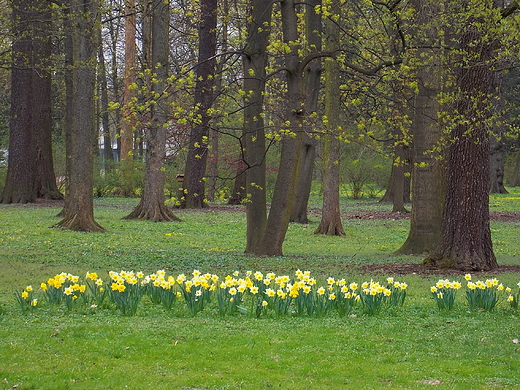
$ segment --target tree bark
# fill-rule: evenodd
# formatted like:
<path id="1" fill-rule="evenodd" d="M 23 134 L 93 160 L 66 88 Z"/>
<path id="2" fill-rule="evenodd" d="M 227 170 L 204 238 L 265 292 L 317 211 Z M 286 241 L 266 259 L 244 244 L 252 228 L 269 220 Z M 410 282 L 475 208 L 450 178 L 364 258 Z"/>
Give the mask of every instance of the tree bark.
<path id="1" fill-rule="evenodd" d="M 98 44 L 98 34 L 97 30 L 100 26 L 99 15 L 99 5 L 98 1 L 70 0 L 67 4 L 71 11 L 69 15 L 72 30 L 66 33 L 72 34 L 72 81 L 73 95 L 72 101 L 66 104 L 72 104 L 71 111 L 75 114 L 67 119 L 72 121 L 71 126 L 70 144 L 71 150 L 66 152 L 70 155 L 70 165 L 66 206 L 64 210 L 64 218 L 54 226 L 69 230 L 92 232 L 100 232 L 105 230 L 94 220 L 93 203 L 93 150 L 95 142 L 95 102 L 96 60 Z"/>
<path id="2" fill-rule="evenodd" d="M 155 0 L 153 5 L 152 18 L 152 37 L 151 64 L 154 81 L 150 86 L 152 101 L 150 109 L 151 123 L 146 132 L 146 141 L 147 145 L 146 154 L 145 184 L 140 202 L 125 219 L 144 219 L 156 222 L 180 220 L 165 204 L 164 186 L 165 180 L 163 165 L 166 155 L 166 126 L 168 118 L 168 106 L 166 96 L 168 72 L 169 40 L 169 3 L 162 0 Z"/>
<path id="3" fill-rule="evenodd" d="M 120 134 L 120 160 L 125 162 L 132 161 L 133 145 L 133 136 L 136 122 L 135 113 L 134 100 L 136 96 L 135 90 L 132 86 L 136 81 L 136 55 L 137 50 L 136 39 L 136 7 L 135 0 L 125 0 L 125 33 L 124 31 L 125 43 L 124 56 L 125 62 L 122 118 Z"/>
<path id="4" fill-rule="evenodd" d="M 337 61 L 330 59 L 325 60 L 325 116 L 328 122 L 324 145 L 323 201 L 321 221 L 314 234 L 320 234 L 340 236 L 345 235 L 341 220 L 339 194 L 340 160 L 340 142 L 337 137 L 337 130 L 340 125 L 340 85 L 341 81 L 340 76 L 340 65 Z M 339 40 L 340 32 L 339 25 L 333 21 L 328 20 L 325 22 L 326 44 L 325 50 L 330 51 L 334 51 L 339 49 L 340 45 Z M 334 14 L 340 15 L 341 11 L 337 0 L 333 4 L 333 10 Z"/>
<path id="5" fill-rule="evenodd" d="M 470 17 L 459 39 L 459 49 L 462 54 L 455 72 L 458 95 L 454 105 L 454 114 L 464 119 L 456 122 L 451 132 L 448 162 L 447 191 L 442 224 L 442 235 L 440 243 L 435 254 L 424 261 L 426 265 L 444 268 L 455 268 L 466 271 L 488 271 L 498 267 L 492 246 L 489 216 L 489 132 L 493 115 L 492 109 L 496 91 L 496 76 L 491 64 L 495 54 L 495 42 L 486 40 L 485 24 L 481 17 Z"/>
<path id="6" fill-rule="evenodd" d="M 243 90 L 248 92 L 245 101 L 243 125 L 244 157 L 247 169 L 246 174 L 246 216 L 247 224 L 245 253 L 258 253 L 267 222 L 266 179 L 266 149 L 263 107 L 266 76 L 267 56 L 266 49 L 269 42 L 272 11 L 272 2 L 268 0 L 254 0 L 252 4 L 251 17 L 252 22 L 249 28 L 247 42 L 243 56 L 244 82 Z"/>
<path id="7" fill-rule="evenodd" d="M 313 128 L 313 123 L 306 123 L 304 127 L 302 146 L 300 153 L 301 162 L 299 168 L 295 190 L 294 199 L 291 211 L 290 221 L 304 224 L 309 222 L 307 211 L 312 184 L 317 142 L 312 134 Z M 321 0 L 310 0 L 307 4 L 305 12 L 306 16 L 306 42 L 311 52 L 316 53 L 321 52 L 322 46 L 322 24 L 321 15 L 314 10 L 321 4 Z M 323 67 L 319 58 L 312 61 L 305 69 L 306 107 L 306 115 L 311 115 L 318 111 L 318 98 L 320 87 L 320 79 Z"/>
<path id="8" fill-rule="evenodd" d="M 51 75 L 50 71 L 51 43 L 50 36 L 52 27 L 50 6 L 45 1 L 14 1 L 13 6 L 13 57 L 11 79 L 11 104 L 10 137 L 7 178 L 0 201 L 4 203 L 23 203 L 34 202 L 36 198 L 55 199 L 63 199 L 63 195 L 58 191 L 54 171 L 52 153 Z"/>
<path id="9" fill-rule="evenodd" d="M 305 103 L 303 76 L 303 65 L 299 57 L 300 46 L 298 42 L 297 6 L 295 0 L 283 0 L 280 5 L 281 10 L 283 38 L 284 42 L 291 49 L 285 56 L 285 64 L 287 85 L 285 123 L 289 125 L 289 129 L 280 129 L 288 134 L 283 136 L 280 163 L 265 231 L 257 254 L 273 256 L 283 256 L 282 246 L 289 224 L 291 210 L 297 174 L 299 167 L 302 141 L 303 121 L 305 114 Z"/>
<path id="10" fill-rule="evenodd" d="M 198 63 L 196 69 L 196 83 L 194 97 L 195 110 L 199 116 L 198 122 L 191 131 L 184 177 L 185 189 L 185 198 L 184 207 L 189 208 L 202 208 L 206 206 L 204 178 L 208 156 L 209 131 L 211 116 L 209 111 L 214 103 L 214 76 L 216 61 L 217 0 L 201 0 L 201 21 L 199 27 L 199 48 Z"/>
<path id="11" fill-rule="evenodd" d="M 425 47 L 433 46 L 437 36 L 437 31 L 434 26 L 429 26 L 424 33 L 424 41 L 417 44 L 426 48 L 418 50 L 417 57 L 423 59 L 417 70 L 418 91 L 413 102 L 412 140 L 412 205 L 409 234 L 405 242 L 396 252 L 402 254 L 421 254 L 434 252 L 440 240 L 443 206 L 445 190 L 444 168 L 442 163 L 432 151 L 439 146 L 442 131 L 437 119 L 439 108 L 437 100 L 440 89 L 441 64 L 439 52 Z M 417 24 L 424 27 L 433 20 L 433 15 L 438 14 L 435 5 L 426 7 L 419 1 L 413 1 L 417 14 Z"/>

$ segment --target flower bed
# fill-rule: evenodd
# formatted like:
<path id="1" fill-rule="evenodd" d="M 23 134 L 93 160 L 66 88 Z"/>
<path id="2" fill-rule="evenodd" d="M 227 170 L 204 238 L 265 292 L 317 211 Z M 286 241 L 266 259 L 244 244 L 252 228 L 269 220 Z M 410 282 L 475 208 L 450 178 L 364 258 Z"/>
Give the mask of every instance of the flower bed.
<path id="1" fill-rule="evenodd" d="M 320 285 L 310 272 L 297 270 L 293 276 L 248 271 L 242 274 L 238 271 L 224 277 L 194 270 L 189 277 L 182 273 L 176 276 L 166 274 L 163 269 L 147 276 L 143 272 L 123 271 L 118 272 L 110 271 L 108 281 L 104 281 L 94 272 L 87 273 L 84 278 L 66 273 L 58 274 L 41 284 L 38 292 L 30 286 L 14 293 L 23 314 L 44 305 L 64 305 L 68 311 L 83 307 L 97 308 L 101 307 L 114 308 L 127 316 L 135 315 L 144 298 L 149 304 L 160 305 L 169 311 L 177 305 L 183 305 L 192 316 L 205 309 L 212 310 L 222 316 L 242 314 L 260 317 L 268 315 L 279 316 L 312 316 L 321 317 L 334 313 L 342 317 L 350 315 L 355 311 L 373 315 L 390 308 L 404 305 L 408 285 L 388 277 L 384 283 L 372 280 L 358 283 L 330 277 Z M 469 273 L 466 277 L 466 302 L 470 310 L 492 311 L 502 299 L 516 310 L 520 296 L 520 289 L 515 295 L 509 287 L 505 287 L 495 279 L 473 282 Z M 460 282 L 440 279 L 429 291 L 439 310 L 453 310 L 458 291 L 463 287 Z"/>

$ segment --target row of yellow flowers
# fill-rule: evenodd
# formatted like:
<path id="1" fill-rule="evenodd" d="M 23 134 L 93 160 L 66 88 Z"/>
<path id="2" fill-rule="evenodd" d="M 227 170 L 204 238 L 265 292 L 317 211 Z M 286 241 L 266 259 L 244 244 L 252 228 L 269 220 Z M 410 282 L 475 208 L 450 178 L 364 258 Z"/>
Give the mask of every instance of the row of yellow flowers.
<path id="1" fill-rule="evenodd" d="M 123 271 L 119 272 L 109 271 L 109 282 L 105 282 L 94 272 L 88 272 L 82 281 L 78 276 L 66 273 L 56 275 L 40 285 L 39 291 L 35 292 L 32 286 L 27 286 L 25 290 L 14 292 L 23 313 L 44 304 L 57 305 L 64 303 L 68 311 L 79 305 L 90 305 L 90 307 L 114 306 L 125 315 L 134 315 L 143 297 L 147 297 L 152 304 L 159 304 L 169 310 L 173 308 L 176 301 L 182 299 L 191 314 L 195 315 L 211 303 L 218 313 L 222 316 L 239 313 L 247 313 L 259 317 L 273 311 L 276 316 L 289 315 L 324 316 L 333 311 L 342 316 L 348 315 L 358 304 L 367 314 L 375 314 L 388 307 L 402 305 L 405 299 L 407 285 L 388 278 L 385 285 L 374 281 L 360 283 L 348 282 L 344 279 L 327 278 L 326 283 L 319 286 L 317 281 L 309 271 L 296 271 L 294 276 L 248 271 L 242 274 L 238 271 L 222 278 L 217 275 L 194 270 L 191 275 L 180 274 L 176 276 L 166 274 L 163 269 L 147 276 L 143 272 Z"/>
<path id="2" fill-rule="evenodd" d="M 466 274 L 464 278 L 467 283 L 465 293 L 467 307 L 471 310 L 492 311 L 504 296 L 511 308 L 517 310 L 520 297 L 520 282 L 517 284 L 519 288 L 515 295 L 510 287 L 506 287 L 495 278 L 485 280 L 485 281 L 478 280 L 473 283 L 471 274 Z M 435 285 L 430 288 L 432 296 L 440 310 L 451 310 L 454 306 L 457 293 L 463 285 L 457 281 L 451 281 L 447 279 L 440 279 Z"/>
<path id="3" fill-rule="evenodd" d="M 93 307 L 116 307 L 124 315 L 135 315 L 144 296 L 153 304 L 160 305 L 170 311 L 178 300 L 182 300 L 190 314 L 195 315 L 209 305 L 221 316 L 243 313 L 258 317 L 271 313 L 277 316 L 295 315 L 300 316 L 304 315 L 321 317 L 333 312 L 342 317 L 351 313 L 356 307 L 368 314 L 376 314 L 387 308 L 403 306 L 408 285 L 388 277 L 384 284 L 373 280 L 357 283 L 331 277 L 319 285 L 309 271 L 296 270 L 294 276 L 248 271 L 243 273 L 236 271 L 222 278 L 217 275 L 194 270 L 191 274 L 167 275 L 165 270 L 159 270 L 146 276 L 143 272 L 123 271 L 109 271 L 109 281 L 105 282 L 94 272 L 88 272 L 83 278 L 67 273 L 58 274 L 41 284 L 37 292 L 30 286 L 14 293 L 23 313 L 45 304 L 56 305 L 64 304 L 69 311 L 81 305 Z M 492 310 L 499 303 L 501 293 L 508 293 L 507 300 L 512 308 L 518 309 L 519 292 L 515 295 L 495 279 L 472 283 L 470 274 L 466 276 L 467 283 L 466 292 L 467 303 L 471 310 Z M 431 294 L 439 309 L 449 310 L 453 308 L 457 292 L 462 286 L 460 282 L 440 279 L 431 289 Z"/>

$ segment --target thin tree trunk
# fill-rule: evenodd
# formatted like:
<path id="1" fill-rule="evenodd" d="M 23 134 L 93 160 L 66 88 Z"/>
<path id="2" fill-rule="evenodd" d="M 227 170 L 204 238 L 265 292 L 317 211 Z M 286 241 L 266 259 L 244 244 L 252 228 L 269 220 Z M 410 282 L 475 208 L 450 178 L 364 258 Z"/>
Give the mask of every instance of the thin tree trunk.
<path id="1" fill-rule="evenodd" d="M 125 50 L 124 52 L 125 64 L 123 98 L 123 112 L 121 125 L 120 140 L 121 145 L 120 156 L 120 161 L 132 161 L 133 145 L 133 137 L 136 121 L 134 104 L 133 99 L 135 99 L 135 89 L 133 86 L 136 82 L 136 17 L 135 0 L 125 0 Z"/>
<path id="2" fill-rule="evenodd" d="M 245 253 L 258 253 L 267 222 L 266 185 L 266 164 L 265 159 L 266 151 L 263 107 L 266 76 L 267 56 L 266 49 L 269 42 L 272 11 L 273 3 L 269 0 L 254 0 L 252 4 L 251 18 L 252 22 L 249 27 L 247 43 L 243 57 L 244 81 L 244 91 L 251 91 L 245 102 L 243 125 L 243 137 L 245 145 L 244 158 L 247 165 L 246 178 L 246 191 L 247 195 L 246 210 L 247 229 Z"/>
<path id="3" fill-rule="evenodd" d="M 211 117 L 209 113 L 214 101 L 214 76 L 216 61 L 215 57 L 216 49 L 217 5 L 217 0 L 200 0 L 202 19 L 199 26 L 199 48 L 198 63 L 196 69 L 196 83 L 194 97 L 195 109 L 200 117 L 200 121 L 191 131 L 185 170 L 184 182 L 185 188 L 185 208 L 202 208 L 206 206 L 204 178 L 208 156 L 209 130 Z"/>
<path id="4" fill-rule="evenodd" d="M 164 186 L 165 180 L 163 165 L 166 155 L 166 130 L 165 125 L 168 119 L 168 105 L 164 94 L 167 88 L 169 45 L 169 3 L 162 0 L 155 0 L 153 4 L 152 19 L 151 63 L 154 80 L 150 87 L 154 101 L 151 105 L 151 121 L 146 133 L 147 148 L 146 153 L 146 160 L 145 183 L 143 192 L 140 202 L 125 219 L 145 219 L 155 222 L 180 220 L 165 204 Z"/>
<path id="5" fill-rule="evenodd" d="M 316 140 L 312 134 L 312 123 L 307 123 L 304 127 L 304 131 L 302 142 L 302 148 L 300 152 L 301 161 L 297 175 L 297 182 L 295 188 L 294 199 L 291 212 L 290 221 L 298 223 L 309 223 L 307 211 L 312 182 L 316 152 Z M 306 108 L 306 114 L 311 115 L 318 111 L 318 98 L 320 86 L 320 79 L 322 71 L 321 59 L 315 59 L 305 68 Z M 307 44 L 314 53 L 321 52 L 322 46 L 322 24 L 321 15 L 316 12 L 316 8 L 321 4 L 321 0 L 312 0 L 308 2 L 306 10 L 306 34 Z"/>

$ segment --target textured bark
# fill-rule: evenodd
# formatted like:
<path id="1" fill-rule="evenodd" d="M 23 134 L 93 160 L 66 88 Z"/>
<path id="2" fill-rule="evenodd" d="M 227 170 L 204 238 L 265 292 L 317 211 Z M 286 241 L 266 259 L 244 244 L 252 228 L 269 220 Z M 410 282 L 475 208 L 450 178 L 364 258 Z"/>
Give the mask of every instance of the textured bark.
<path id="1" fill-rule="evenodd" d="M 43 1 L 14 1 L 13 6 L 13 66 L 11 76 L 11 108 L 10 139 L 7 176 L 1 199 L 1 203 L 21 203 L 34 202 L 36 198 L 55 199 L 64 199 L 57 187 L 53 165 L 52 152 L 51 75 L 50 71 L 51 51 L 51 12 L 48 4 Z"/>
<path id="2" fill-rule="evenodd" d="M 216 37 L 217 15 L 217 0 L 201 0 L 201 19 L 199 27 L 199 46 L 198 63 L 196 69 L 196 83 L 194 95 L 195 110 L 200 116 L 200 122 L 193 127 L 191 132 L 186 163 L 184 180 L 185 190 L 185 198 L 184 207 L 189 208 L 205 208 L 205 190 L 204 179 L 208 155 L 209 132 L 211 117 L 209 113 L 214 101 L 214 77 L 216 62 Z"/>
<path id="3" fill-rule="evenodd" d="M 132 102 L 136 95 L 135 90 L 131 87 L 136 81 L 136 53 L 137 49 L 136 42 L 136 29 L 135 0 L 126 0 L 125 3 L 125 62 L 123 100 L 123 111 L 120 134 L 120 161 L 131 161 L 133 149 L 133 137 L 136 120 Z"/>
<path id="4" fill-rule="evenodd" d="M 30 158 L 34 145 L 31 137 L 32 117 L 32 84 L 31 53 L 30 20 L 27 15 L 31 2 L 26 0 L 18 0 L 13 3 L 13 32 L 14 40 L 12 45 L 13 53 L 13 65 L 11 73 L 11 101 L 10 128 L 10 136 L 7 177 L 2 196 L 2 203 L 24 203 L 33 202 L 36 198 L 34 183 L 34 176 L 35 168 L 34 161 Z"/>
<path id="5" fill-rule="evenodd" d="M 317 142 L 312 134 L 313 128 L 311 123 L 305 123 L 302 144 L 300 154 L 301 163 L 299 165 L 293 203 L 291 211 L 290 221 L 298 223 L 309 223 L 307 211 L 313 176 Z M 306 114 L 309 115 L 318 111 L 318 99 L 322 69 L 321 59 L 319 58 L 312 61 L 305 69 L 306 109 Z M 315 12 L 316 7 L 321 4 L 321 0 L 310 0 L 306 9 L 306 36 L 307 44 L 314 53 L 321 52 L 322 44 L 322 24 L 321 15 Z"/>
<path id="6" fill-rule="evenodd" d="M 71 111 L 75 114 L 67 119 L 71 120 L 70 149 L 66 151 L 70 156 L 70 166 L 68 182 L 67 200 L 63 219 L 55 226 L 69 230 L 91 232 L 105 231 L 94 219 L 93 206 L 93 150 L 95 143 L 95 91 L 96 71 L 95 66 L 98 46 L 99 10 L 99 3 L 95 1 L 71 0 L 67 3 L 72 11 L 69 15 L 71 30 L 66 33 L 71 34 L 72 52 L 72 101 L 66 103 L 72 104 Z"/>
<path id="7" fill-rule="evenodd" d="M 180 220 L 165 204 L 164 186 L 165 180 L 163 165 L 166 155 L 166 125 L 168 117 L 168 104 L 163 94 L 166 89 L 168 74 L 169 38 L 169 3 L 162 0 L 155 0 L 153 5 L 152 20 L 152 42 L 151 58 L 152 72 L 156 81 L 150 86 L 154 102 L 151 107 L 151 123 L 146 132 L 146 141 L 147 145 L 146 156 L 145 184 L 140 202 L 130 214 L 124 218 L 128 219 L 145 219 L 155 222 Z"/>
<path id="8" fill-rule="evenodd" d="M 413 103 L 413 111 L 412 134 L 413 139 L 412 154 L 413 165 L 411 174 L 412 180 L 412 205 L 409 234 L 404 244 L 396 252 L 403 254 L 413 254 L 432 253 L 436 249 L 441 237 L 441 229 L 443 206 L 445 190 L 443 165 L 431 151 L 439 144 L 442 131 L 436 119 L 439 109 L 437 98 L 440 86 L 440 52 L 426 48 L 418 51 L 424 63 L 417 69 L 418 90 Z M 414 4 L 417 11 L 418 25 L 426 24 L 430 22 L 437 11 L 435 6 L 424 7 L 421 2 L 417 0 Z M 437 30 L 432 27 L 425 32 L 425 43 L 421 45 L 426 47 L 434 42 L 437 36 Z"/>
<path id="9" fill-rule="evenodd" d="M 285 0 L 280 4 L 282 21 L 283 40 L 291 49 L 285 56 L 285 64 L 287 85 L 285 123 L 289 122 L 292 135 L 283 136 L 279 168 L 268 218 L 266 228 L 257 254 L 273 256 L 283 256 L 282 246 L 288 227 L 298 169 L 302 141 L 303 123 L 305 112 L 303 86 L 303 68 L 298 54 L 300 47 L 294 43 L 298 41 L 297 16 L 297 6 L 295 0 Z"/>
<path id="10" fill-rule="evenodd" d="M 329 59 L 325 63 L 325 115 L 328 121 L 328 132 L 325 136 L 324 150 L 323 197 L 322 217 L 319 225 L 314 234 L 320 234 L 341 236 L 345 235 L 341 220 L 340 212 L 339 189 L 340 165 L 340 144 L 336 134 L 336 130 L 340 123 L 340 63 Z M 339 37 L 340 33 L 339 26 L 333 21 L 327 20 L 325 23 L 326 45 L 325 49 L 328 51 L 336 51 L 339 47 Z M 336 0 L 333 4 L 333 11 L 336 15 L 340 13 L 339 3 Z"/>
<path id="11" fill-rule="evenodd" d="M 467 62 L 466 66 L 460 65 L 455 71 L 459 95 L 453 110 L 466 120 L 457 122 L 451 132 L 448 162 L 447 191 L 442 224 L 442 237 L 436 253 L 425 260 L 425 264 L 436 267 L 455 268 L 466 271 L 477 271 L 492 270 L 498 267 L 492 246 L 489 216 L 489 153 L 490 147 L 489 134 L 493 103 L 496 91 L 496 78 L 491 63 L 496 49 L 494 43 L 486 41 L 483 20 L 469 19 L 459 40 L 459 48 Z"/>
<path id="12" fill-rule="evenodd" d="M 266 150 L 263 111 L 267 57 L 266 49 L 269 42 L 270 28 L 265 28 L 271 24 L 272 4 L 271 0 L 254 0 L 252 4 L 251 17 L 252 22 L 249 28 L 246 48 L 243 57 L 244 81 L 244 91 L 251 91 L 245 101 L 243 125 L 244 157 L 247 169 L 246 174 L 246 212 L 247 228 L 245 253 L 257 253 L 267 224 L 266 185 L 266 167 L 265 158 Z"/>

